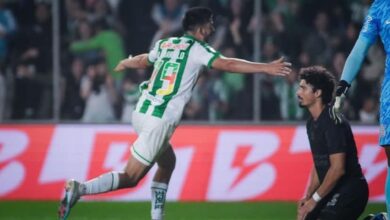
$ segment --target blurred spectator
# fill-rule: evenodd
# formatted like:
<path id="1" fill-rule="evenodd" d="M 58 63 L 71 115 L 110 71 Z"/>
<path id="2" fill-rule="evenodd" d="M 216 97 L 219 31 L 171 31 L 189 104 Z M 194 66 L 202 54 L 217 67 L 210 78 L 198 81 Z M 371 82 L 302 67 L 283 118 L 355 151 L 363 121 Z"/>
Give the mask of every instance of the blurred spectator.
<path id="1" fill-rule="evenodd" d="M 298 56 L 302 43 L 299 39 L 303 39 L 303 34 L 305 30 L 304 26 L 298 24 L 296 15 L 298 12 L 298 8 L 297 4 L 291 1 L 286 5 L 281 5 L 274 10 L 270 16 L 274 33 L 273 33 L 275 42 L 278 46 L 278 50 L 280 47 L 280 52 L 287 55 L 291 60 Z"/>
<path id="2" fill-rule="evenodd" d="M 297 60 L 297 67 L 299 68 L 306 67 L 310 65 L 311 65 L 310 60 L 310 59 L 309 55 L 307 51 L 302 51 L 299 55 L 298 59 Z"/>
<path id="3" fill-rule="evenodd" d="M 189 7 L 196 7 L 201 6 L 210 8 L 213 12 L 214 16 L 218 17 L 219 16 L 227 16 L 229 9 L 228 10 L 229 6 L 230 0 L 216 0 L 212 1 L 208 0 L 185 0 Z M 243 0 L 245 1 L 247 0 Z"/>
<path id="4" fill-rule="evenodd" d="M 157 40 L 171 36 L 178 32 L 181 32 L 181 21 L 184 14 L 187 9 L 187 5 L 182 2 L 182 0 L 164 0 L 162 4 L 160 3 L 155 4 L 152 11 L 152 17 L 154 21 L 158 26 L 158 29 L 154 36 L 150 45 L 154 45 Z"/>
<path id="5" fill-rule="evenodd" d="M 4 76 L 3 75 L 3 71 L 0 71 L 0 122 L 2 122 L 5 116 L 6 104 L 6 81 Z"/>
<path id="6" fill-rule="evenodd" d="M 275 42 L 275 39 L 270 36 L 264 39 L 264 44 L 262 49 L 263 51 L 262 56 L 262 60 L 267 62 L 271 62 L 271 61 L 276 59 L 281 56 L 279 48 Z"/>
<path id="7" fill-rule="evenodd" d="M 275 86 L 273 82 L 273 79 L 269 77 L 264 77 L 261 82 L 261 113 L 260 118 L 263 120 L 278 120 L 281 118 L 280 113 L 280 102 L 279 98 L 276 94 L 275 90 Z"/>
<path id="8" fill-rule="evenodd" d="M 223 45 L 232 45 L 236 52 L 239 57 L 248 57 L 252 51 L 252 47 L 251 49 L 253 39 L 250 31 L 248 27 L 252 14 L 253 10 L 250 10 L 249 1 L 236 0 L 232 0 L 229 2 L 228 21 L 228 29 L 226 37 L 225 44 Z"/>
<path id="9" fill-rule="evenodd" d="M 225 119 L 227 113 L 229 109 L 229 102 L 228 89 L 226 85 L 224 83 L 221 77 L 221 73 L 218 72 L 214 70 L 210 70 L 210 77 L 207 82 L 207 86 L 208 94 L 207 92 L 208 114 L 208 119 L 211 121 L 215 121 L 223 119 Z"/>
<path id="10" fill-rule="evenodd" d="M 350 111 L 354 111 L 355 115 L 355 120 L 359 120 L 359 110 L 363 107 L 364 101 L 363 97 L 370 96 L 375 97 L 379 97 L 380 93 L 382 74 L 384 70 L 383 61 L 384 63 L 385 56 L 379 44 L 374 44 L 369 50 L 366 56 L 364 64 L 360 70 L 361 72 L 357 77 L 357 79 L 352 83 L 350 93 L 349 91 L 348 100 L 351 105 Z"/>
<path id="11" fill-rule="evenodd" d="M 249 105 L 247 104 L 253 101 L 248 99 L 245 94 L 245 82 L 246 76 L 242 74 L 233 73 L 229 72 L 224 72 L 222 76 L 223 83 L 226 85 L 227 90 L 229 99 L 229 103 L 232 103 L 230 106 L 228 116 L 229 119 L 243 119 L 247 117 Z M 229 57 L 237 57 L 237 53 L 233 47 L 227 47 L 221 50 L 223 55 Z M 239 105 L 233 103 L 239 103 Z"/>
<path id="12" fill-rule="evenodd" d="M 367 97 L 363 99 L 363 105 L 359 112 L 359 117 L 361 122 L 370 124 L 377 123 L 378 121 L 378 116 L 377 114 L 378 110 L 376 104 L 376 99 L 372 97 Z"/>
<path id="13" fill-rule="evenodd" d="M 130 54 L 140 54 L 148 51 L 154 34 L 157 28 L 155 23 L 154 23 L 151 15 L 153 6 L 156 1 L 154 0 L 143 1 L 135 0 L 120 0 L 117 11 L 118 21 L 116 21 L 122 25 L 122 36 L 124 37 L 126 46 L 126 52 Z M 142 21 L 142 25 L 140 25 L 140 21 Z"/>
<path id="14" fill-rule="evenodd" d="M 336 52 L 333 56 L 332 64 L 331 69 L 330 67 L 331 72 L 335 74 L 335 78 L 339 79 L 340 77 L 346 61 L 346 56 L 344 52 L 340 51 L 338 52 Z"/>
<path id="15" fill-rule="evenodd" d="M 66 79 L 65 84 L 64 100 L 62 106 L 62 111 L 61 111 L 63 119 L 71 119 L 75 120 L 77 119 L 81 119 L 82 115 L 84 111 L 85 102 L 81 95 L 81 80 L 83 76 L 85 69 L 83 61 L 79 58 L 75 57 L 72 62 L 70 71 L 66 73 L 65 78 Z"/>
<path id="16" fill-rule="evenodd" d="M 123 77 L 123 73 L 119 73 L 114 71 L 114 69 L 118 62 L 125 57 L 123 47 L 123 43 L 121 38 L 118 33 L 108 28 L 108 27 L 104 20 L 100 20 L 95 22 L 95 28 L 96 32 L 95 36 L 91 37 L 90 39 L 78 41 L 71 44 L 70 49 L 72 52 L 77 53 L 85 51 L 99 49 L 103 52 L 103 56 L 105 57 L 106 63 L 112 78 L 115 80 L 115 88 L 119 91 L 121 83 Z"/>
<path id="17" fill-rule="evenodd" d="M 312 22 L 319 13 L 323 12 L 327 14 L 329 18 L 330 27 L 334 27 L 335 29 L 339 29 L 338 25 L 342 25 L 350 16 L 350 11 L 348 8 L 349 0 L 318 0 L 314 1 L 310 0 L 303 0 L 301 1 L 297 1 L 300 5 L 300 13 L 299 11 L 300 21 L 301 25 L 306 25 L 310 26 Z"/>
<path id="18" fill-rule="evenodd" d="M 183 119 L 188 120 L 206 120 L 208 117 L 206 102 L 208 89 L 207 88 L 207 78 L 204 72 L 199 75 L 199 76 L 198 80 L 193 90 L 190 101 L 187 104 L 184 110 L 183 117 Z"/>
<path id="19" fill-rule="evenodd" d="M 84 19 L 79 21 L 77 27 L 74 38 L 73 40 L 78 41 L 86 41 L 93 37 L 94 33 L 94 30 L 91 23 L 86 19 Z"/>
<path id="20" fill-rule="evenodd" d="M 299 86 L 297 70 L 293 69 L 289 76 L 284 79 L 277 79 L 275 86 L 275 91 L 279 98 L 280 102 L 280 108 L 281 118 L 284 120 L 301 120 L 304 112 L 302 108 L 300 108 L 298 102 L 296 98 L 296 92 Z"/>
<path id="21" fill-rule="evenodd" d="M 35 4 L 34 12 L 35 18 L 32 26 L 25 26 L 16 33 L 13 38 L 13 44 L 12 53 L 10 57 L 10 62 L 13 66 L 18 65 L 17 77 L 14 82 L 15 84 L 14 88 L 15 92 L 13 96 L 15 106 L 23 106 L 21 110 L 13 108 L 13 118 L 23 118 L 46 119 L 51 118 L 53 112 L 52 109 L 53 102 L 52 87 L 52 30 L 51 7 L 50 3 L 42 1 Z M 35 97 L 34 103 L 29 104 L 29 101 L 23 100 L 28 96 Z M 29 93 L 30 89 L 33 94 L 23 95 L 23 92 Z M 28 88 L 21 89 L 25 84 Z M 21 67 L 19 63 L 24 63 Z M 23 65 L 29 66 L 24 67 Z"/>
<path id="22" fill-rule="evenodd" d="M 38 110 L 41 100 L 41 86 L 37 83 L 36 77 L 35 66 L 26 62 L 20 62 L 16 67 L 16 73 L 14 85 L 14 96 L 12 112 L 12 119 L 32 119 L 37 118 L 38 114 Z"/>
<path id="23" fill-rule="evenodd" d="M 47 3 L 41 2 L 36 5 L 35 11 L 35 15 L 36 21 L 33 26 L 27 27 L 18 34 L 17 39 L 16 45 L 18 53 L 16 55 L 18 60 L 20 59 L 34 63 L 36 67 L 36 72 L 41 75 L 47 75 L 52 69 L 52 29 L 51 10 L 51 6 Z"/>
<path id="24" fill-rule="evenodd" d="M 87 20 L 86 16 L 85 7 L 84 1 L 74 0 L 65 0 L 66 13 L 67 17 L 66 25 L 68 30 L 70 34 L 70 38 L 74 38 L 73 37 L 77 31 L 76 30 L 79 22 L 83 20 Z"/>
<path id="25" fill-rule="evenodd" d="M 134 81 L 141 82 L 149 79 L 149 77 L 148 73 L 150 73 L 152 72 L 147 70 L 149 69 L 136 69 L 135 72 L 134 78 L 133 76 Z"/>
<path id="26" fill-rule="evenodd" d="M 94 0 L 92 1 L 87 1 L 87 5 L 88 20 L 93 21 L 97 21 L 102 20 L 111 28 L 117 27 L 116 26 L 116 24 L 113 12 L 112 11 L 111 7 L 107 0 Z"/>
<path id="27" fill-rule="evenodd" d="M 365 66 L 362 68 L 363 80 L 369 83 L 373 86 L 375 86 L 376 82 L 378 82 L 382 76 L 382 74 L 384 71 L 384 66 L 383 64 L 385 59 L 385 55 L 382 46 L 378 44 L 374 44 L 368 51 L 366 58 L 367 58 L 367 62 Z"/>
<path id="28" fill-rule="evenodd" d="M 355 0 L 357 1 L 352 1 L 350 5 L 351 15 L 351 17 L 352 21 L 360 23 L 362 22 L 367 14 L 372 1 L 370 0 Z"/>
<path id="29" fill-rule="evenodd" d="M 242 30 L 243 30 L 242 25 L 242 21 L 243 1 L 237 0 L 231 0 L 230 6 L 231 11 L 230 22 L 229 28 L 232 39 L 233 44 L 236 45 L 240 45 L 243 43 Z"/>
<path id="30" fill-rule="evenodd" d="M 356 105 L 350 97 L 347 97 L 344 102 L 342 107 L 344 116 L 349 119 L 354 120 L 359 120 L 357 110 L 359 109 L 355 107 Z"/>
<path id="31" fill-rule="evenodd" d="M 261 119 L 268 120 L 277 120 L 281 118 L 280 111 L 280 100 L 277 94 L 276 90 L 276 86 L 274 82 L 275 78 L 267 77 L 267 76 L 262 79 L 261 84 Z M 274 42 L 275 38 L 270 37 L 265 40 L 263 49 L 262 60 L 266 62 L 269 62 L 280 56 L 279 51 L 277 46 Z"/>
<path id="32" fill-rule="evenodd" d="M 16 30 L 16 22 L 12 12 L 9 9 L 5 8 L 4 1 L 5 0 L 0 0 L 0 67 L 3 67 L 3 65 L 8 54 L 8 36 Z"/>
<path id="33" fill-rule="evenodd" d="M 319 12 L 315 18 L 314 23 L 314 29 L 304 41 L 305 42 L 303 50 L 307 52 L 310 59 L 310 63 L 318 65 L 327 65 L 330 60 L 330 34 L 328 30 L 328 15 L 324 12 Z"/>
<path id="34" fill-rule="evenodd" d="M 358 36 L 360 28 L 358 24 L 350 22 L 344 32 L 342 37 L 340 37 L 339 48 L 341 50 L 346 54 L 348 54 L 350 50 L 351 51 Z"/>
<path id="35" fill-rule="evenodd" d="M 97 21 L 102 20 L 111 28 L 113 28 L 117 26 L 112 8 L 107 0 L 86 0 L 82 1 L 78 0 L 66 0 L 65 5 L 68 16 L 67 25 L 70 30 L 73 33 L 78 23 L 83 20 L 88 20 L 89 22 L 93 22 Z"/>
<path id="36" fill-rule="evenodd" d="M 86 42 L 90 40 L 95 34 L 94 27 L 88 20 L 84 19 L 78 22 L 76 31 L 74 36 L 72 42 Z M 87 50 L 79 51 L 77 52 L 77 56 L 82 58 L 85 62 L 92 62 L 102 56 L 100 53 L 101 49 L 102 48 L 98 47 L 96 48 L 91 48 Z"/>
<path id="37" fill-rule="evenodd" d="M 127 77 L 123 79 L 122 94 L 123 102 L 122 107 L 121 122 L 130 123 L 131 123 L 131 117 L 132 113 L 134 110 L 137 102 L 139 98 L 140 94 L 138 87 L 138 85 L 129 77 Z"/>
<path id="38" fill-rule="evenodd" d="M 116 96 L 115 92 L 114 85 L 112 78 L 107 72 L 106 66 L 104 61 L 98 61 L 97 64 L 90 64 L 87 68 L 87 74 L 82 78 L 81 87 L 81 97 L 85 99 L 86 103 L 85 109 L 82 118 L 82 122 L 93 123 L 100 123 L 109 122 L 115 120 L 114 109 L 113 105 L 116 100 Z"/>
<path id="39" fill-rule="evenodd" d="M 28 26 L 32 26 L 34 24 L 35 20 L 34 10 L 37 1 L 27 0 L 19 0 L 15 1 L 11 0 L 1 0 L 2 4 L 1 2 L 0 4 L 6 5 L 2 7 L 9 8 L 16 20 L 16 21 L 18 28 L 24 28 Z"/>

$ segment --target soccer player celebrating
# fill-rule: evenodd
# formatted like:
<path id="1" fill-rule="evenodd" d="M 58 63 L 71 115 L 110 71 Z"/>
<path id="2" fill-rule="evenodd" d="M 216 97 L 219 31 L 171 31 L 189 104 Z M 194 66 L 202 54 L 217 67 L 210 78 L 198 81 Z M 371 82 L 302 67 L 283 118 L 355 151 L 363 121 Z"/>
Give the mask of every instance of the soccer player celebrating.
<path id="1" fill-rule="evenodd" d="M 353 48 L 348 57 L 342 73 L 341 79 L 338 85 L 336 92 L 335 102 L 333 106 L 332 116 L 337 124 L 340 120 L 339 114 L 343 100 L 351 83 L 356 76 L 360 68 L 369 48 L 374 44 L 378 35 L 380 36 L 387 55 L 385 67 L 385 75 L 383 80 L 382 89 L 380 100 L 380 133 L 379 144 L 385 148 L 388 164 L 386 184 L 385 188 L 386 200 L 386 205 L 388 213 L 388 218 L 390 218 L 390 169 L 390 76 L 390 59 L 388 55 L 390 54 L 390 0 L 375 0 L 369 10 L 359 36 Z"/>
<path id="2" fill-rule="evenodd" d="M 255 73 L 262 72 L 276 76 L 286 76 L 291 72 L 290 63 L 286 62 L 281 58 L 270 63 L 259 63 L 233 58 L 228 58 L 221 55 L 204 42 L 214 30 L 212 13 L 210 9 L 201 7 L 188 9 L 183 19 L 182 24 L 185 32 L 184 36 L 164 39 L 157 41 L 153 49 L 148 53 L 142 54 L 122 60 L 116 67 L 115 71 L 122 71 L 127 68 L 146 68 L 153 64 L 154 70 L 149 81 L 141 86 L 143 90 L 140 98 L 132 115 L 133 126 L 138 136 L 130 149 L 131 153 L 126 166 L 122 172 L 110 172 L 83 183 L 72 180 L 67 181 L 65 187 L 65 195 L 61 203 L 59 210 L 60 219 L 66 219 L 72 208 L 81 196 L 101 193 L 136 186 L 156 162 L 158 168 L 151 187 L 152 198 L 151 218 L 157 220 L 163 219 L 166 194 L 171 175 L 175 167 L 175 155 L 170 143 L 170 139 L 180 120 L 185 105 L 190 99 L 192 90 L 197 79 L 199 71 L 205 66 L 224 71 L 246 73 Z"/>
<path id="3" fill-rule="evenodd" d="M 335 124 L 330 115 L 331 108 L 329 104 L 331 102 L 335 83 L 333 75 L 324 68 L 317 66 L 300 69 L 300 82 L 297 94 L 300 106 L 307 108 L 311 115 L 307 122 L 306 126 L 312 154 L 314 165 L 310 175 L 311 179 L 307 191 L 306 196 L 298 202 L 298 220 L 343 220 L 348 219 L 353 220 L 358 218 L 364 210 L 368 200 L 368 185 L 362 173 L 361 167 L 358 161 L 356 145 L 354 139 L 349 123 L 343 119 L 340 124 Z"/>

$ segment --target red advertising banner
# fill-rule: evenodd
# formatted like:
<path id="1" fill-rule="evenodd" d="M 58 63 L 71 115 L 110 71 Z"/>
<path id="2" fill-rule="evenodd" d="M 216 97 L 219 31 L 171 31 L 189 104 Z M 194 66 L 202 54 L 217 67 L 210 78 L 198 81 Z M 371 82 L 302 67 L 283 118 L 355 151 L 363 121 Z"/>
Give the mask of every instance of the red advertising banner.
<path id="1" fill-rule="evenodd" d="M 280 200 L 297 200 L 304 195 L 312 163 L 305 127 L 301 126 L 214 126 L 182 125 L 176 131 L 172 140 L 177 159 L 176 168 L 169 186 L 168 199 L 175 201 L 257 201 Z M 125 125 L 0 125 L 0 200 L 32 199 L 37 200 L 57 200 L 62 196 L 65 180 L 72 178 L 81 181 L 87 180 L 109 171 L 123 169 L 130 154 L 129 147 L 136 137 L 133 127 Z M 382 148 L 378 146 L 378 126 L 355 126 L 353 129 L 358 147 L 360 161 L 365 175 L 370 187 L 370 201 L 384 201 L 384 186 L 387 164 L 385 155 Z M 156 167 L 134 188 L 87 198 L 97 200 L 149 200 L 150 186 Z"/>

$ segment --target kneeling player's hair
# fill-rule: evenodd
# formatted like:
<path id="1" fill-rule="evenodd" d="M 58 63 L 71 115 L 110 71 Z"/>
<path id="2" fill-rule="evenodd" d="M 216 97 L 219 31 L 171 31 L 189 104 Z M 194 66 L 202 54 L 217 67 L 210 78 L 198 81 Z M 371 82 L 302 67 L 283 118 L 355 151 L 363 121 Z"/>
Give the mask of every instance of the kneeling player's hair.
<path id="1" fill-rule="evenodd" d="M 212 12 L 209 8 L 203 7 L 195 7 L 191 8 L 186 12 L 182 22 L 182 26 L 185 32 L 186 31 L 195 31 L 195 30 L 197 26 L 201 26 L 208 23 L 212 20 L 212 16 L 213 16 Z"/>
<path id="2" fill-rule="evenodd" d="M 306 82 L 307 83 L 313 86 L 313 89 L 314 93 L 317 89 L 322 90 L 322 96 L 321 96 L 323 104 L 327 104 L 331 102 L 335 86 L 335 79 L 334 75 L 325 68 L 321 66 L 309 66 L 311 67 L 302 68 L 299 73 L 300 77 L 301 80 L 305 80 Z"/>

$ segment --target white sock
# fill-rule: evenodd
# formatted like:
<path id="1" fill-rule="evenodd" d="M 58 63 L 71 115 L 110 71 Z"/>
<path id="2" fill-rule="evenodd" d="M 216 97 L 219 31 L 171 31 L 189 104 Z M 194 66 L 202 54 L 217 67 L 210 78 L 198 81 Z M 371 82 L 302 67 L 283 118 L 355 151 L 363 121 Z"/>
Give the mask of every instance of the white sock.
<path id="1" fill-rule="evenodd" d="M 156 182 L 152 182 L 151 189 L 152 194 L 151 207 L 151 214 L 152 220 L 162 220 L 164 215 L 164 208 L 168 186 L 168 184 L 164 183 Z"/>
<path id="2" fill-rule="evenodd" d="M 119 184 L 119 172 L 110 172 L 108 173 L 102 174 L 102 175 L 98 177 L 83 183 L 80 186 L 80 191 L 81 195 L 86 195 L 102 193 L 110 191 L 112 191 L 118 188 Z"/>

